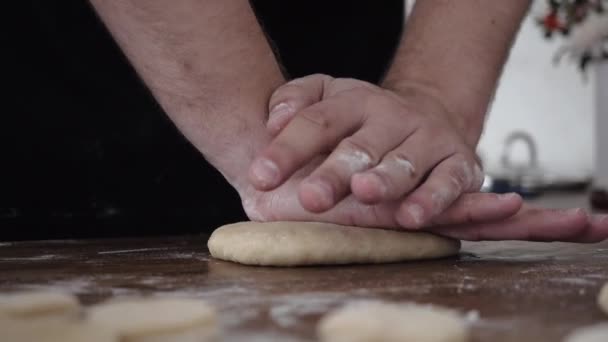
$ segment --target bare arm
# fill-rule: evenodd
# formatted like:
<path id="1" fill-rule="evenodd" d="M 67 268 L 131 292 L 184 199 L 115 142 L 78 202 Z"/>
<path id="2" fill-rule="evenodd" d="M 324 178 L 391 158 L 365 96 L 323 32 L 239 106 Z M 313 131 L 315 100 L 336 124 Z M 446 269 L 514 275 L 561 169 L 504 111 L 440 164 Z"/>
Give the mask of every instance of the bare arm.
<path id="1" fill-rule="evenodd" d="M 492 98 L 500 75 L 511 45 L 529 5 L 529 0 L 492 1 L 476 0 L 428 0 L 416 2 L 400 44 L 394 62 L 387 75 L 384 85 L 397 91 L 407 91 L 412 88 L 423 87 L 455 117 L 455 123 L 463 132 L 469 144 L 476 146 L 481 133 L 485 116 Z"/>
<path id="2" fill-rule="evenodd" d="M 155 0 L 91 0 L 94 7 L 140 76 L 178 128 L 233 185 L 238 187 L 245 182 L 244 173 L 257 150 L 269 141 L 264 126 L 267 113 L 267 101 L 273 90 L 284 81 L 274 57 L 248 2 L 243 0 L 179 0 L 175 1 Z"/>

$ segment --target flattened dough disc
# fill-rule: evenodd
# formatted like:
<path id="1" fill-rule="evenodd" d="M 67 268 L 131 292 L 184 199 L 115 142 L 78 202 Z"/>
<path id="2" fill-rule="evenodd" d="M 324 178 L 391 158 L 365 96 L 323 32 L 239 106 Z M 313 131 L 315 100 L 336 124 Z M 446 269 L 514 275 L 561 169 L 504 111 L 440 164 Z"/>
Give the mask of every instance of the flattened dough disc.
<path id="1" fill-rule="evenodd" d="M 602 323 L 594 325 L 588 326 L 576 329 L 564 339 L 564 342 L 604 342 L 608 341 L 608 323 Z"/>
<path id="2" fill-rule="evenodd" d="M 49 342 L 118 342 L 115 335 L 101 327 L 83 323 L 78 321 L 60 320 L 34 319 L 14 319 L 4 318 L 0 320 L 0 340 L 14 342 L 36 342 L 40 341 Z"/>
<path id="3" fill-rule="evenodd" d="M 408 232 L 344 226 L 327 223 L 305 222 L 242 222 L 223 226 L 215 230 L 208 241 L 208 247 L 212 256 L 219 259 L 250 265 L 281 266 L 320 265 L 366 263 L 383 263 L 444 257 L 456 254 L 461 246 L 459 241 L 422 232 Z"/>
<path id="4" fill-rule="evenodd" d="M 92 324 L 101 326 L 117 333 L 122 342 L 179 341 L 210 341 L 215 338 L 217 325 L 214 310 L 203 301 L 194 299 L 160 298 L 146 298 L 143 299 L 115 300 L 93 306 L 88 311 L 87 320 Z"/>
<path id="5" fill-rule="evenodd" d="M 599 293 L 598 298 L 598 304 L 601 309 L 607 314 L 608 314 L 608 283 L 606 283 L 602 288 Z"/>
<path id="6" fill-rule="evenodd" d="M 80 308 L 77 298 L 69 294 L 59 292 L 37 291 L 24 291 L 0 295 L 0 316 L 6 316 L 10 318 L 18 318 L 27 319 L 47 317 L 66 317 L 72 315 L 76 315 Z"/>
<path id="7" fill-rule="evenodd" d="M 464 342 L 469 340 L 469 332 L 468 325 L 458 312 L 449 309 L 427 305 L 409 304 L 394 304 L 379 302 L 361 302 L 347 305 L 330 313 L 322 318 L 318 326 L 318 334 L 322 342 L 456 342 Z"/>

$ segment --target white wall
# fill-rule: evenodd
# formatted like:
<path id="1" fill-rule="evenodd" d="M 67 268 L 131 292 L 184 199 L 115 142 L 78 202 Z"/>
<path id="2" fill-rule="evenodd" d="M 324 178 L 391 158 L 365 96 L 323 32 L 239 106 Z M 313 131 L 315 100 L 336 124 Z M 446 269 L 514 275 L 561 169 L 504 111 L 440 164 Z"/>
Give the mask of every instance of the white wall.
<path id="1" fill-rule="evenodd" d="M 514 130 L 523 130 L 532 134 L 537 143 L 540 166 L 553 176 L 581 179 L 592 175 L 594 160 L 593 142 L 594 138 L 593 122 L 595 113 L 593 68 L 589 74 L 589 79 L 585 81 L 577 66 L 564 59 L 559 66 L 554 66 L 552 60 L 554 52 L 565 41 L 560 38 L 549 40 L 544 39 L 541 31 L 532 18 L 527 17 L 512 51 L 503 76 L 480 143 L 479 150 L 484 160 L 486 171 L 490 173 L 500 172 L 500 159 L 505 138 Z M 528 155 L 522 145 L 513 149 L 515 160 L 525 161 Z M 537 1 L 531 12 L 531 16 L 538 15 L 541 10 Z"/>
<path id="2" fill-rule="evenodd" d="M 595 159 L 594 182 L 598 187 L 608 189 L 608 63 L 601 63 L 596 68 L 596 111 L 595 132 L 596 136 L 595 153 Z"/>

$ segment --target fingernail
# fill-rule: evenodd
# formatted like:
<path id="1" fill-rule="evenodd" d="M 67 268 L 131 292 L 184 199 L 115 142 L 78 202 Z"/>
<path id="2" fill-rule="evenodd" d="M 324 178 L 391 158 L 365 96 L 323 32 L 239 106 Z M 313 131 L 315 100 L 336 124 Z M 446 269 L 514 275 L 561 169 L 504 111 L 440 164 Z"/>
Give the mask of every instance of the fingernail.
<path id="1" fill-rule="evenodd" d="M 269 114 L 269 122 L 271 121 L 275 121 L 279 118 L 287 115 L 293 113 L 293 107 L 287 103 L 283 102 L 280 103 L 273 107 Z"/>
<path id="2" fill-rule="evenodd" d="M 388 191 L 387 187 L 382 180 L 378 175 L 371 172 L 367 172 L 369 173 L 365 173 L 357 174 L 362 176 L 365 182 L 372 186 L 371 187 L 375 188 L 380 196 L 385 197 Z"/>
<path id="3" fill-rule="evenodd" d="M 498 200 L 504 200 L 504 201 L 513 199 L 518 197 L 520 196 L 516 193 L 511 192 L 511 193 L 498 194 L 497 197 Z"/>
<path id="4" fill-rule="evenodd" d="M 269 160 L 264 158 L 260 158 L 255 161 L 252 166 L 251 170 L 253 175 L 256 182 L 263 187 L 267 187 L 275 185 L 277 183 L 279 176 L 279 170 L 275 163 Z"/>
<path id="5" fill-rule="evenodd" d="M 409 214 L 413 220 L 417 227 L 418 227 L 422 226 L 424 217 L 424 210 L 420 205 L 416 204 L 410 204 L 406 206 L 406 210 Z"/>

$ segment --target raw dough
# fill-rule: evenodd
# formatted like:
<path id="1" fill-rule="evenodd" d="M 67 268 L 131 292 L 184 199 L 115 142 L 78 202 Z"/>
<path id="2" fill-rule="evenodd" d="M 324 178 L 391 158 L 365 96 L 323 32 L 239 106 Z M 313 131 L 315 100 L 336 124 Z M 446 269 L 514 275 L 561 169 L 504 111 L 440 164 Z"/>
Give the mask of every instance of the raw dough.
<path id="1" fill-rule="evenodd" d="M 406 304 L 393 304 L 378 302 L 361 302 L 350 304 L 323 317 L 318 326 L 318 334 L 322 342 L 459 342 L 469 341 L 469 331 L 467 323 L 457 312 L 452 310 L 428 305 Z"/>
<path id="2" fill-rule="evenodd" d="M 80 306 L 77 298 L 68 294 L 59 292 L 31 291 L 25 292 L 18 292 L 0 295 L 0 316 L 5 316 L 10 318 L 21 319 L 45 318 L 54 317 L 65 317 L 76 316 L 80 308 Z"/>
<path id="3" fill-rule="evenodd" d="M 564 339 L 564 342 L 604 342 L 608 341 L 608 323 L 603 323 L 580 328 L 575 330 Z"/>
<path id="4" fill-rule="evenodd" d="M 608 314 L 608 283 L 606 283 L 602 288 L 598 296 L 598 304 L 601 309 L 607 314 Z"/>
<path id="5" fill-rule="evenodd" d="M 0 319 L 0 340 L 14 342 L 36 342 L 40 341 L 49 342 L 118 342 L 116 335 L 111 332 L 100 327 L 84 323 L 77 320 L 72 321 L 68 320 L 58 320 L 36 319 L 31 320 L 17 319 L 12 319 L 4 317 Z"/>
<path id="6" fill-rule="evenodd" d="M 214 310 L 201 300 L 189 299 L 160 299 L 149 298 L 145 299 L 135 299 L 116 301 L 111 301 L 93 306 L 89 309 L 87 318 L 90 323 L 104 327 L 119 334 L 121 342 L 150 342 L 173 341 L 185 342 L 194 341 L 199 342 L 215 340 L 216 332 L 216 320 Z"/>
<path id="7" fill-rule="evenodd" d="M 408 232 L 335 225 L 336 224 L 309 222 L 241 222 L 223 226 L 215 230 L 208 241 L 208 247 L 212 256 L 216 258 L 251 265 L 282 266 L 365 263 L 382 263 L 443 257 L 456 254 L 461 246 L 459 241 L 421 232 Z"/>

